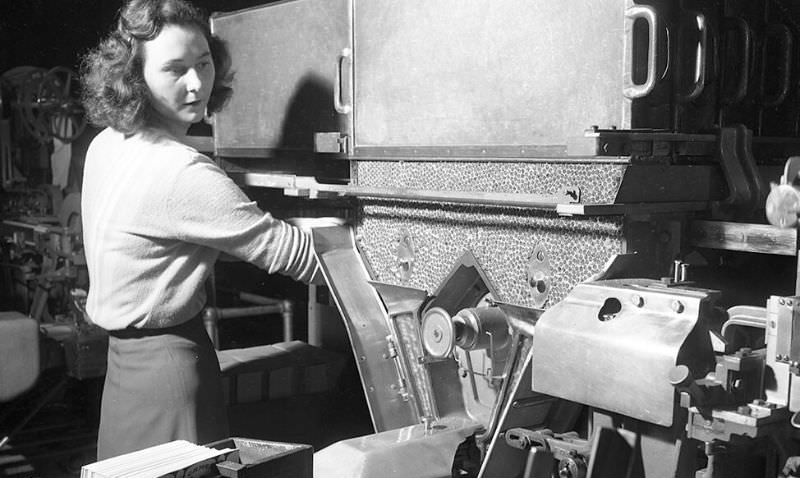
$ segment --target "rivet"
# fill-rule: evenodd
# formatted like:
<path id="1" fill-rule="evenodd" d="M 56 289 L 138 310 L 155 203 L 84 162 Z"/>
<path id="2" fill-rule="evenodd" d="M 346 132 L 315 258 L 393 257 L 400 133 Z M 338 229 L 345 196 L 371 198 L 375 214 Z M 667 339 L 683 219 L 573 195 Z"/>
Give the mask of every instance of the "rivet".
<path id="1" fill-rule="evenodd" d="M 785 305 L 785 300 L 783 298 L 779 298 L 778 302 L 780 306 L 781 305 Z"/>
<path id="2" fill-rule="evenodd" d="M 676 313 L 682 313 L 684 309 L 684 305 L 679 301 L 678 300 L 674 300 L 671 304 L 671 306 L 672 310 Z"/>
<path id="3" fill-rule="evenodd" d="M 644 298 L 639 295 L 635 295 L 631 296 L 631 303 L 638 307 L 642 307 L 644 304 Z"/>

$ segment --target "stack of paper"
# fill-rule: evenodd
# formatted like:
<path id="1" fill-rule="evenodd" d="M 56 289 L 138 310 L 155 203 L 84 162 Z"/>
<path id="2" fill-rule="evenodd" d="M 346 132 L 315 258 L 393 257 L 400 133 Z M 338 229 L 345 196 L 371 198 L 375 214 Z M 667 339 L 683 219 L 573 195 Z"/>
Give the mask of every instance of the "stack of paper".
<path id="1" fill-rule="evenodd" d="M 239 459 L 233 455 L 238 451 L 231 448 L 218 449 L 201 446 L 182 440 L 178 440 L 89 464 L 82 467 L 81 478 L 158 478 L 162 477 L 181 478 L 212 476 L 216 475 L 215 464 L 222 461 Z"/>

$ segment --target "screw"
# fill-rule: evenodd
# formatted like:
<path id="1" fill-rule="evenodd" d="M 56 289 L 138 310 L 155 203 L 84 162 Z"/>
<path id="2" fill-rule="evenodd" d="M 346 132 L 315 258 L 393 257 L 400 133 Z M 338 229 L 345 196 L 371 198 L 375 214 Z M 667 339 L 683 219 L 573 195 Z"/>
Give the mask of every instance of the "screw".
<path id="1" fill-rule="evenodd" d="M 424 416 L 422 417 L 421 418 L 422 424 L 424 425 L 424 429 L 426 432 L 430 432 L 433 428 L 434 422 L 434 418 L 431 416 Z"/>
<path id="2" fill-rule="evenodd" d="M 442 331 L 438 328 L 437 328 L 433 330 L 433 337 L 436 342 L 441 342 L 443 335 Z"/>
<path id="3" fill-rule="evenodd" d="M 684 309 L 684 305 L 679 301 L 678 300 L 674 300 L 671 304 L 671 306 L 672 310 L 676 313 L 682 313 Z"/>
<path id="4" fill-rule="evenodd" d="M 631 296 L 631 303 L 638 307 L 642 307 L 644 304 L 644 299 L 639 295 L 635 295 Z"/>
<path id="5" fill-rule="evenodd" d="M 674 263 L 673 278 L 673 282 L 680 282 L 681 280 L 680 274 L 681 270 L 682 261 L 680 260 L 675 260 Z"/>

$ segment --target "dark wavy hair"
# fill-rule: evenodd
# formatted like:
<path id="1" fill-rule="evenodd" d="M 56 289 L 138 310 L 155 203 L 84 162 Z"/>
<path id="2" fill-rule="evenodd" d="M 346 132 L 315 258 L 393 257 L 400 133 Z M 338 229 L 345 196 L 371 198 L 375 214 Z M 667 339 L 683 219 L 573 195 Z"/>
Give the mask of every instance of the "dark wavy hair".
<path id="1" fill-rule="evenodd" d="M 90 122 L 98 127 L 111 127 L 128 135 L 137 131 L 148 123 L 150 113 L 149 92 L 143 76 L 143 43 L 155 38 L 166 25 L 181 25 L 195 28 L 203 34 L 208 42 L 216 72 L 207 110 L 209 114 L 219 111 L 232 94 L 231 82 L 232 76 L 230 57 L 223 41 L 211 34 L 206 15 L 201 11 L 184 0 L 130 0 L 120 10 L 116 29 L 95 48 L 83 57 L 80 70 L 82 85 L 82 100 Z"/>

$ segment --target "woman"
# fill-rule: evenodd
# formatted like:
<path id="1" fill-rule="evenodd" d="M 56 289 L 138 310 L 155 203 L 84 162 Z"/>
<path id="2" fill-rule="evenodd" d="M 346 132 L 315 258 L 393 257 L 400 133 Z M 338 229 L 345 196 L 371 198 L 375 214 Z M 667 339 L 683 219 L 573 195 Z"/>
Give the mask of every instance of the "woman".
<path id="1" fill-rule="evenodd" d="M 108 370 L 103 393 L 98 444 L 98 460 L 180 438 L 202 444 L 229 436 L 216 354 L 199 318 L 206 299 L 203 285 L 221 251 L 259 266 L 271 273 L 280 272 L 307 283 L 317 266 L 307 234 L 262 212 L 211 160 L 182 143 L 190 125 L 219 109 L 230 92 L 225 51 L 211 35 L 205 18 L 184 0 L 131 0 L 122 8 L 115 31 L 83 59 L 84 106 L 92 123 L 105 128 L 93 141 L 86 155 L 82 196 L 84 242 L 90 281 L 87 310 L 91 320 L 109 331 Z"/>

